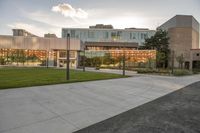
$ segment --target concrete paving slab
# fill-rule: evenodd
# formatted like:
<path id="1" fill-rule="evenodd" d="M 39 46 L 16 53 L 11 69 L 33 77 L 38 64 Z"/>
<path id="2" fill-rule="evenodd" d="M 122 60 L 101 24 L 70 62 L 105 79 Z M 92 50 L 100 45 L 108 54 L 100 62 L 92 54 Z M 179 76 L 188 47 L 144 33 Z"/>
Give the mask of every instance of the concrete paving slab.
<path id="1" fill-rule="evenodd" d="M 88 123 L 89 125 L 97 122 L 98 120 L 99 122 L 102 121 L 104 119 L 109 118 L 107 117 L 111 117 L 110 116 L 99 111 L 89 108 L 88 109 L 77 112 L 72 113 L 61 116 L 66 120 L 69 121 L 75 125 L 80 129 L 81 129 L 88 126 Z"/>
<path id="2" fill-rule="evenodd" d="M 4 132 L 5 133 L 70 133 L 75 130 L 77 130 L 77 128 L 63 120 L 64 119 L 58 118 L 55 118 L 47 120 L 32 124 L 26 126 L 22 126 L 22 127 L 12 129 Z"/>
<path id="3" fill-rule="evenodd" d="M 157 98 L 179 89 L 185 86 L 200 80 L 200 75 L 181 77 L 154 76 L 148 75 L 139 75 L 137 76 L 128 78 L 107 80 L 77 83 L 54 85 L 43 86 L 4 90 L 0 90 L 0 133 L 8 132 L 15 133 L 21 132 L 19 133 L 52 132 L 62 133 L 65 129 L 68 132 L 72 132 L 121 113 Z M 40 126 L 41 123 L 45 126 Z"/>
<path id="4" fill-rule="evenodd" d="M 38 104 L 31 100 L 26 98 L 11 98 L 9 99 L 8 99 L 0 101 L 0 132 L 10 129 L 19 127 L 27 125 L 34 123 L 51 118 L 55 117 L 55 114 L 52 113 L 48 110 L 42 107 Z"/>

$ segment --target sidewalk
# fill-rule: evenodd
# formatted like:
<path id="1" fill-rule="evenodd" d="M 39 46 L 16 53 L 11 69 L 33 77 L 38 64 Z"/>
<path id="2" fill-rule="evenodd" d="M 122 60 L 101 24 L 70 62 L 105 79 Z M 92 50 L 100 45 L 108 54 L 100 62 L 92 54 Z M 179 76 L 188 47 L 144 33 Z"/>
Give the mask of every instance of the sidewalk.
<path id="1" fill-rule="evenodd" d="M 127 78 L 107 80 L 97 81 L 66 84 L 52 85 L 32 87 L 20 88 L 16 89 L 0 90 L 0 133 L 70 133 L 81 129 L 114 116 L 131 109 L 148 102 L 170 93 L 192 83 L 200 80 L 200 75 L 181 77 L 155 76 L 147 75 L 140 75 Z"/>
<path id="2" fill-rule="evenodd" d="M 123 74 L 123 70 L 111 69 L 103 69 L 95 70 L 95 68 L 86 67 L 85 69 L 86 71 L 97 72 L 113 73 L 116 74 Z M 129 76 L 133 76 L 137 74 L 137 72 L 135 71 L 130 71 L 126 70 L 125 73 L 125 75 Z M 84 69 L 76 69 L 81 71 Z"/>

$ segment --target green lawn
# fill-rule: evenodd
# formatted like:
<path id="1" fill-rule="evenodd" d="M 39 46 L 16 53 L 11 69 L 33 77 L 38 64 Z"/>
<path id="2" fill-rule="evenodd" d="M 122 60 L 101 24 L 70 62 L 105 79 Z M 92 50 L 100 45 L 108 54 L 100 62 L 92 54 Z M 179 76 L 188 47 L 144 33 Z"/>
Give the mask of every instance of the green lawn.
<path id="1" fill-rule="evenodd" d="M 122 75 L 114 74 L 103 73 L 91 72 L 85 72 L 74 70 L 70 70 L 70 80 L 68 81 L 67 82 L 65 76 L 66 74 L 64 69 L 42 68 L 0 68 L 0 89 L 14 88 L 32 86 L 46 85 L 53 84 L 65 83 L 80 82 L 85 81 L 100 80 L 105 79 L 120 78 L 124 77 Z"/>

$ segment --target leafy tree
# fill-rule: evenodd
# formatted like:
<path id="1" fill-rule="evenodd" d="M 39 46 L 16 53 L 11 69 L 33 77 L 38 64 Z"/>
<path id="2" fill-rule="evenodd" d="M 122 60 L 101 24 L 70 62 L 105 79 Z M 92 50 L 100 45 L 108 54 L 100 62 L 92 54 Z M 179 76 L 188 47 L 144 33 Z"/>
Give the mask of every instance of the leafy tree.
<path id="1" fill-rule="evenodd" d="M 176 59 L 179 64 L 179 68 L 183 69 L 181 68 L 183 68 L 183 64 L 185 60 L 183 56 L 183 54 L 181 54 L 181 55 L 176 57 Z"/>
<path id="2" fill-rule="evenodd" d="M 166 55 L 164 52 L 161 52 L 157 51 L 156 56 L 156 63 L 158 64 L 156 64 L 158 68 L 163 67 L 164 69 L 165 65 Z"/>
<path id="3" fill-rule="evenodd" d="M 23 66 L 26 61 L 26 56 L 24 50 L 21 50 L 20 49 L 18 58 L 19 62 L 23 63 Z"/>
<path id="4" fill-rule="evenodd" d="M 5 63 L 6 63 L 4 58 L 2 57 L 0 57 L 0 65 L 5 65 Z"/>
<path id="5" fill-rule="evenodd" d="M 139 48 L 140 49 L 157 50 L 157 54 L 159 54 L 156 56 L 160 58 L 158 59 L 157 60 L 157 67 L 167 67 L 168 63 L 169 53 L 170 53 L 169 46 L 169 40 L 168 33 L 165 31 L 161 30 L 157 30 L 157 31 L 154 36 L 153 36 L 150 38 L 145 39 L 145 41 L 144 45 Z"/>

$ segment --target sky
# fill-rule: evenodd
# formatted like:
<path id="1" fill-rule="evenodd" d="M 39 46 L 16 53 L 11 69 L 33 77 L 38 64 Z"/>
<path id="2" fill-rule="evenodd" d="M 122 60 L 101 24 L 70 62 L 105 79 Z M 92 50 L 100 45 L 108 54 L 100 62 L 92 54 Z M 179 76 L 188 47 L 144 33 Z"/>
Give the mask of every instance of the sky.
<path id="1" fill-rule="evenodd" d="M 112 24 L 115 28 L 120 29 L 133 27 L 138 28 L 148 28 L 154 30 L 160 25 L 177 14 L 192 15 L 200 22 L 200 0 L 0 0 L 0 35 L 12 35 L 12 28 L 19 28 L 24 29 L 36 35 L 42 36 L 46 33 L 55 33 L 59 37 L 61 37 L 61 28 L 87 28 L 92 25 L 101 24 Z"/>

